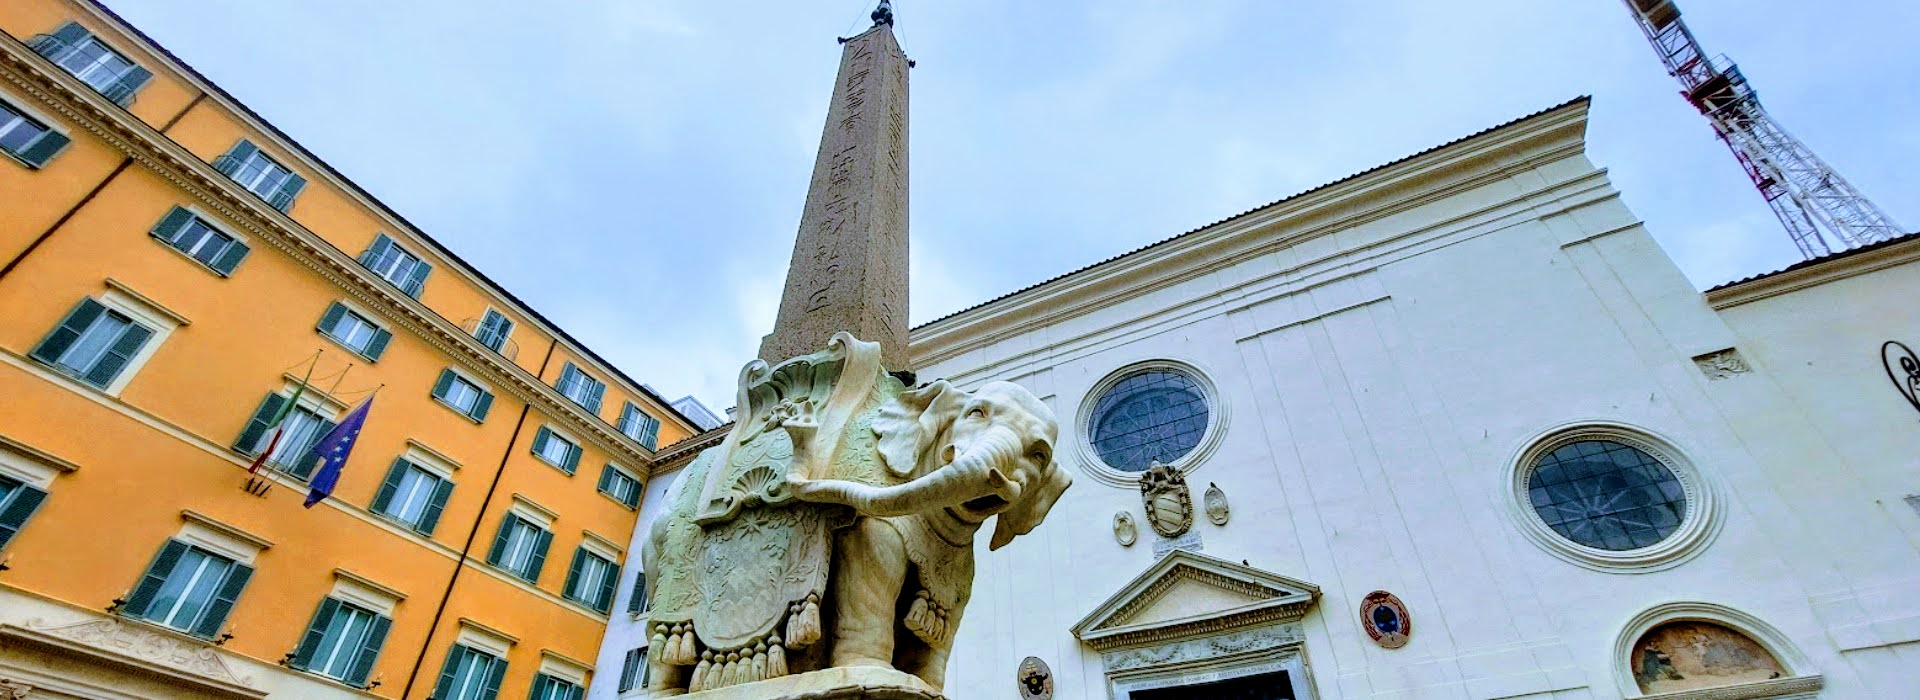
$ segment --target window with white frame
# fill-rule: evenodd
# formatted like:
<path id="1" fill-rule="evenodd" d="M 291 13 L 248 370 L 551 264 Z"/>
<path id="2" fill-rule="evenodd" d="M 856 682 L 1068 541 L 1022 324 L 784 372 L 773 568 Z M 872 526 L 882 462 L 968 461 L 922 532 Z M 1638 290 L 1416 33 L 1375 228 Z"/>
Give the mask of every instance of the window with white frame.
<path id="1" fill-rule="evenodd" d="M 570 681 L 542 673 L 537 674 L 528 700 L 580 700 L 584 690 L 581 686 Z"/>
<path id="2" fill-rule="evenodd" d="M 34 168 L 41 167 L 69 143 L 69 137 L 53 130 L 40 121 L 28 116 L 21 110 L 0 100 L 0 149 Z"/>
<path id="3" fill-rule="evenodd" d="M 402 456 L 395 460 L 370 507 L 373 511 L 402 523 L 421 533 L 430 535 L 436 526 L 452 488 L 452 481 Z"/>
<path id="4" fill-rule="evenodd" d="M 244 454 L 257 456 L 263 451 L 270 450 L 266 461 L 276 468 L 302 479 L 307 478 L 319 461 L 319 456 L 311 452 L 312 446 L 335 426 L 332 411 L 311 403 L 302 402 L 289 405 L 289 396 L 273 392 L 264 399 L 235 443 L 235 449 Z"/>
<path id="5" fill-rule="evenodd" d="M 221 231 L 204 218 L 182 207 L 175 206 L 149 231 L 153 237 L 224 276 L 230 275 L 249 252 L 249 247 L 231 235 Z"/>
<path id="6" fill-rule="evenodd" d="M 269 204 L 282 211 L 287 211 L 295 198 L 305 185 L 305 180 L 266 154 L 256 145 L 245 139 L 240 139 L 232 149 L 214 161 L 216 169 L 232 178 L 236 183 L 266 200 Z"/>
<path id="7" fill-rule="evenodd" d="M 475 337 L 484 345 L 497 352 L 502 351 L 509 337 L 514 326 L 513 322 L 495 309 L 487 309 L 483 317 L 475 329 Z"/>
<path id="8" fill-rule="evenodd" d="M 30 47 L 111 100 L 123 105 L 151 78 L 151 72 L 137 65 L 77 23 L 69 21 L 49 33 L 35 36 L 29 42 Z"/>
<path id="9" fill-rule="evenodd" d="M 499 656 L 462 644 L 456 644 L 451 647 L 440 678 L 431 697 L 435 700 L 495 700 L 506 669 L 506 661 Z"/>
<path id="10" fill-rule="evenodd" d="M 642 484 L 639 479 L 609 462 L 604 468 L 598 486 L 600 492 L 618 501 L 628 508 L 637 508 L 641 497 Z"/>
<path id="11" fill-rule="evenodd" d="M 617 585 L 618 567 L 616 563 L 602 554 L 591 549 L 583 544 L 575 553 L 564 590 L 564 596 L 603 613 L 610 611 Z"/>
<path id="12" fill-rule="evenodd" d="M 0 552 L 4 550 L 9 541 L 17 534 L 46 498 L 47 491 L 19 479 L 0 473 Z"/>
<path id="13" fill-rule="evenodd" d="M 366 268 L 395 286 L 410 296 L 419 297 L 432 266 L 415 254 L 402 247 L 387 235 L 381 233 L 359 259 Z"/>
<path id="14" fill-rule="evenodd" d="M 618 692 L 625 693 L 646 685 L 648 668 L 646 661 L 648 653 L 648 647 L 642 646 L 627 651 L 623 661 L 618 687 Z"/>
<path id="15" fill-rule="evenodd" d="M 290 666 L 336 679 L 358 687 L 366 687 L 368 677 L 384 643 L 391 621 L 384 615 L 329 596 L 323 600 L 302 640 L 288 662 Z"/>
<path id="16" fill-rule="evenodd" d="M 494 566 L 513 573 L 530 583 L 538 580 L 553 535 L 546 528 L 522 515 L 510 512 L 503 519 L 495 541 L 489 553 L 488 562 Z"/>
<path id="17" fill-rule="evenodd" d="M 631 402 L 627 402 L 623 407 L 617 427 L 621 432 L 650 450 L 655 449 L 660 425 L 660 420 L 644 412 Z"/>
<path id="18" fill-rule="evenodd" d="M 205 638 L 217 636 L 240 593 L 253 573 L 251 567 L 219 553 L 178 540 L 169 540 L 125 602 L 123 613 Z"/>
<path id="19" fill-rule="evenodd" d="M 31 356 L 57 370 L 97 387 L 106 388 L 118 378 L 120 373 L 155 334 L 155 329 L 142 324 L 131 315 L 88 297 L 82 300 L 54 330 L 32 351 Z"/>
<path id="20" fill-rule="evenodd" d="M 572 363 L 568 361 L 563 367 L 562 373 L 556 384 L 556 389 L 565 396 L 589 411 L 597 414 L 606 388 L 605 383 L 591 377 Z"/>
<path id="21" fill-rule="evenodd" d="M 547 426 L 543 426 L 537 430 L 531 448 L 532 453 L 542 460 L 571 474 L 576 470 L 582 451 L 578 443 L 557 433 Z"/>
<path id="22" fill-rule="evenodd" d="M 484 421 L 493 399 L 492 394 L 469 378 L 449 368 L 444 370 L 436 381 L 431 394 L 444 404 L 476 421 Z"/>
<path id="23" fill-rule="evenodd" d="M 382 356 L 391 339 L 391 333 L 378 325 L 367 316 L 336 301 L 325 311 L 317 328 L 320 332 L 358 354 L 371 360 L 376 360 Z"/>

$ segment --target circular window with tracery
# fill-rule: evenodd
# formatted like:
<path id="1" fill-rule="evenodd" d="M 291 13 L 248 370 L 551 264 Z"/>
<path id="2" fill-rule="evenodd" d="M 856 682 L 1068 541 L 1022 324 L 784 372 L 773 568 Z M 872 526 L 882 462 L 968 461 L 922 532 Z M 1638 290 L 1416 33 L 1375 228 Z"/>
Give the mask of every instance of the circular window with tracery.
<path id="1" fill-rule="evenodd" d="M 1208 428 L 1209 410 L 1205 391 L 1192 376 L 1168 368 L 1157 367 L 1129 373 L 1103 390 L 1094 404 L 1089 429 L 1089 440 L 1102 462 L 1119 472 L 1143 473 L 1154 463 L 1172 463 L 1186 456 L 1199 445 Z"/>
<path id="2" fill-rule="evenodd" d="M 1551 552 L 1577 564 L 1603 570 L 1640 571 L 1670 567 L 1692 556 L 1716 533 L 1720 521 L 1714 490 L 1701 473 L 1674 446 L 1648 433 L 1621 424 L 1593 423 L 1555 429 L 1536 439 L 1514 460 L 1511 500 L 1524 532 Z"/>

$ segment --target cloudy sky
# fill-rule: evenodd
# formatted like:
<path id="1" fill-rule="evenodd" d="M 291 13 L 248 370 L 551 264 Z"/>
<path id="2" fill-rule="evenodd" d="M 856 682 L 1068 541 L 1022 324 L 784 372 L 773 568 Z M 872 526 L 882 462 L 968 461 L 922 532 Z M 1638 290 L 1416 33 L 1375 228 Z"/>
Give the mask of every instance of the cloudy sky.
<path id="1" fill-rule="evenodd" d="M 1337 3 L 1290 0 L 897 0 L 898 34 L 912 58 L 912 315 L 915 323 L 1587 93 L 1595 97 L 1590 153 L 1699 288 L 1795 262 L 1798 254 L 1706 123 L 1681 100 L 1619 0 L 1359 0 Z M 536 3 L 489 0 L 106 0 L 111 7 L 434 236 L 629 372 L 671 396 L 693 393 L 717 409 L 732 404 L 732 380 L 772 323 L 838 59 L 837 38 L 863 29 L 871 0 L 576 0 Z M 1729 0 L 1684 0 L 1682 8 L 1707 49 L 1736 57 L 1774 115 L 1909 228 L 1920 224 L 1920 54 L 1910 34 L 1920 23 L 1920 4 L 1872 0 Z"/>

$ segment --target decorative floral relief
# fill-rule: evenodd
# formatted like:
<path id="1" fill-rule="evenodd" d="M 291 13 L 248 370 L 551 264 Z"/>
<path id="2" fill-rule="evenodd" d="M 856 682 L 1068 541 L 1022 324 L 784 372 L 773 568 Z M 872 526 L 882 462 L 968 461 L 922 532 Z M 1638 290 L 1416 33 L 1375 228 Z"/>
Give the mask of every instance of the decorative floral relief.
<path id="1" fill-rule="evenodd" d="M 1305 642 L 1302 632 L 1297 622 L 1281 625 L 1241 631 L 1223 635 L 1182 641 L 1159 646 L 1111 652 L 1104 655 L 1104 663 L 1109 673 L 1117 671 L 1166 665 L 1219 657 L 1248 651 L 1277 648 Z"/>

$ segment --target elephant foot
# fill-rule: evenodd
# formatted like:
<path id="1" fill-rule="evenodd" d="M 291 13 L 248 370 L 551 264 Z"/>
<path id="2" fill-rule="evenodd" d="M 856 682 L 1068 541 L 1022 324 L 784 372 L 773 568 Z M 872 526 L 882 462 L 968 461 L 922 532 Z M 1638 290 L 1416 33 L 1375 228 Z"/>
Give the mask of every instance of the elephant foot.
<path id="1" fill-rule="evenodd" d="M 833 660 L 832 667 L 867 667 L 894 668 L 891 660 L 886 660 L 862 656 L 843 657 L 836 655 Z"/>

